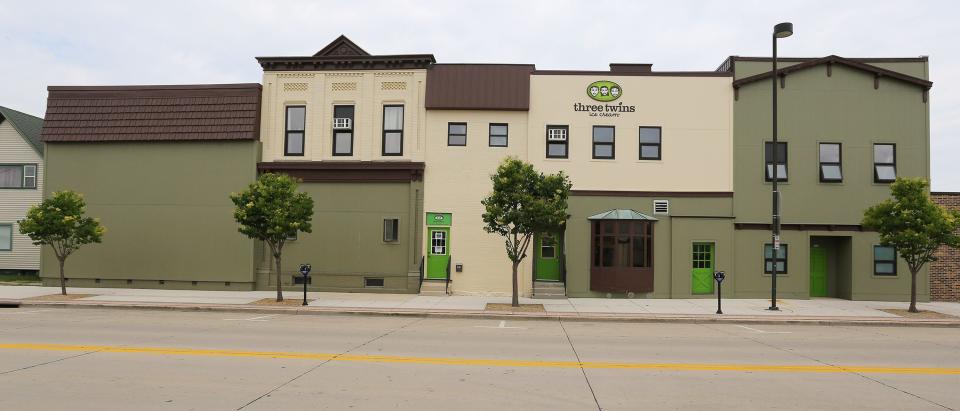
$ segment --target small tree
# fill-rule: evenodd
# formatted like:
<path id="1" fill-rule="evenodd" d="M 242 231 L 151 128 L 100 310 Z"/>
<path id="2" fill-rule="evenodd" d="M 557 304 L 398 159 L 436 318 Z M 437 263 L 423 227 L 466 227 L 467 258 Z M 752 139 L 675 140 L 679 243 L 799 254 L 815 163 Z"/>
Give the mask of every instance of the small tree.
<path id="1" fill-rule="evenodd" d="M 283 301 L 281 282 L 282 250 L 286 241 L 300 232 L 312 233 L 311 223 L 313 212 L 313 199 L 306 193 L 296 191 L 299 180 L 287 175 L 267 173 L 262 175 L 243 192 L 231 194 L 230 198 L 235 205 L 234 218 L 239 224 L 238 231 L 251 238 L 265 242 L 269 247 L 276 264 L 276 280 L 277 302 Z"/>
<path id="2" fill-rule="evenodd" d="M 918 312 L 916 307 L 917 297 L 917 274 L 924 264 L 935 261 L 934 252 L 942 245 L 954 247 L 960 246 L 960 237 L 955 233 L 960 223 L 960 213 L 948 210 L 934 203 L 928 195 L 928 182 L 922 179 L 898 178 L 890 185 L 893 197 L 869 208 L 865 212 L 862 224 L 879 232 L 881 245 L 893 247 L 908 265 L 911 275 L 911 299 L 909 312 Z"/>
<path id="3" fill-rule="evenodd" d="M 31 207 L 28 211 L 25 219 L 18 222 L 20 233 L 29 236 L 35 245 L 50 245 L 58 259 L 61 290 L 62 294 L 66 295 L 64 267 L 66 258 L 82 246 L 89 243 L 100 243 L 106 230 L 100 224 L 98 219 L 88 217 L 84 217 L 85 209 L 85 202 L 80 194 L 70 191 L 53 192 L 52 197 L 44 200 L 39 204 Z"/>
<path id="4" fill-rule="evenodd" d="M 519 307 L 518 284 L 518 268 L 526 253 L 534 234 L 559 231 L 568 218 L 567 205 L 571 184 L 568 178 L 562 171 L 557 174 L 545 175 L 536 171 L 531 164 L 509 156 L 499 166 L 495 174 L 490 177 L 493 184 L 493 192 L 481 201 L 486 210 L 482 216 L 486 232 L 504 236 L 507 255 L 512 263 L 512 306 Z"/>

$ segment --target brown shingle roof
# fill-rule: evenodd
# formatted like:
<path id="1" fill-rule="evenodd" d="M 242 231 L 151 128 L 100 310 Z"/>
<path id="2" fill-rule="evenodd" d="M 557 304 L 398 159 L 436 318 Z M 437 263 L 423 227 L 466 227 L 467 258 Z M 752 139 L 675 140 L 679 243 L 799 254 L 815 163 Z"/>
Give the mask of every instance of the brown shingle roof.
<path id="1" fill-rule="evenodd" d="M 425 104 L 427 109 L 465 109 L 488 110 L 515 110 L 524 111 L 529 109 L 530 75 L 535 69 L 535 65 L 501 64 L 434 64 L 427 72 L 427 82 Z"/>
<path id="2" fill-rule="evenodd" d="M 141 141 L 234 140 L 255 140 L 259 138 L 259 122 L 261 85 L 246 84 L 138 86 L 48 87 L 48 102 L 41 138 L 45 142 Z"/>

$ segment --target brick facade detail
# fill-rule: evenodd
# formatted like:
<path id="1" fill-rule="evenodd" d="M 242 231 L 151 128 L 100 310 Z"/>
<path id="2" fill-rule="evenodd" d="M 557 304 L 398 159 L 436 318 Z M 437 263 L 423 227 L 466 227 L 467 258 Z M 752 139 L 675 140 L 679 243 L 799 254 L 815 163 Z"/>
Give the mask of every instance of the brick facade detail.
<path id="1" fill-rule="evenodd" d="M 929 271 L 930 279 L 930 295 L 931 301 L 941 301 L 960 302 L 960 250 L 942 246 L 936 253 L 937 261 L 930 263 Z M 960 192 L 935 192 L 930 194 L 934 202 L 938 204 L 953 210 L 960 210 Z"/>

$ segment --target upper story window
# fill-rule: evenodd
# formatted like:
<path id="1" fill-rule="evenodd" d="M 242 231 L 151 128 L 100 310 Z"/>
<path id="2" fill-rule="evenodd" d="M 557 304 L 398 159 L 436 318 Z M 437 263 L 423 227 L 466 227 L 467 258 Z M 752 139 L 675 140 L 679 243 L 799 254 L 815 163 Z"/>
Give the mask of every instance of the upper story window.
<path id="1" fill-rule="evenodd" d="M 0 165 L 0 188 L 19 188 L 29 189 L 36 188 L 37 182 L 37 164 L 18 164 L 16 165 Z"/>
<path id="2" fill-rule="evenodd" d="M 647 127 L 641 126 L 639 129 L 639 159 L 644 160 L 661 160 L 661 127 Z"/>
<path id="3" fill-rule="evenodd" d="M 546 158 L 568 158 L 568 141 L 569 127 L 565 125 L 548 125 L 546 129 Z"/>
<path id="4" fill-rule="evenodd" d="M 886 183 L 893 182 L 896 178 L 896 150 L 894 144 L 874 144 L 874 181 L 878 183 Z"/>
<path id="5" fill-rule="evenodd" d="M 491 123 L 489 126 L 489 147 L 508 147 L 508 125 L 504 123 Z"/>
<path id="6" fill-rule="evenodd" d="M 333 117 L 333 156 L 353 156 L 354 124 L 354 112 L 355 110 L 353 105 L 335 105 Z"/>
<path id="7" fill-rule="evenodd" d="M 842 159 L 841 144 L 837 143 L 819 143 L 819 156 L 820 178 L 820 182 L 842 182 Z"/>
<path id="8" fill-rule="evenodd" d="M 383 111 L 383 130 L 382 155 L 387 156 L 401 156 L 403 153 L 403 121 L 404 105 L 385 105 Z"/>
<path id="9" fill-rule="evenodd" d="M 615 159 L 615 128 L 612 126 L 593 126 L 593 159 Z"/>
<path id="10" fill-rule="evenodd" d="M 467 123 L 450 122 L 448 125 L 448 146 L 466 146 L 467 136 Z"/>
<path id="11" fill-rule="evenodd" d="M 776 159 L 777 167 L 776 172 L 778 181 L 788 181 L 787 154 L 787 142 L 777 142 Z M 765 181 L 773 181 L 774 165 L 774 152 L 772 142 L 765 142 L 764 151 L 765 173 Z"/>
<path id="12" fill-rule="evenodd" d="M 304 156 L 305 125 L 305 118 L 306 106 L 286 106 L 286 112 L 284 156 Z"/>

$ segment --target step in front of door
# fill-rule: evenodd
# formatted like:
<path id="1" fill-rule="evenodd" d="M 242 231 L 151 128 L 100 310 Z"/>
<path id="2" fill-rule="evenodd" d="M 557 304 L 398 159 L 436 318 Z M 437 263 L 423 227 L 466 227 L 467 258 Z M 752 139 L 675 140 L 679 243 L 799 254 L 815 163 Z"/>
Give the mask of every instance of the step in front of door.
<path id="1" fill-rule="evenodd" d="M 546 282 L 536 281 L 534 283 L 533 294 L 533 298 L 538 299 L 562 299 L 567 298 L 565 292 L 565 284 L 562 282 Z"/>
<path id="2" fill-rule="evenodd" d="M 427 296 L 443 296 L 447 295 L 447 284 L 446 280 L 424 280 L 421 286 L 420 291 L 420 295 Z"/>

